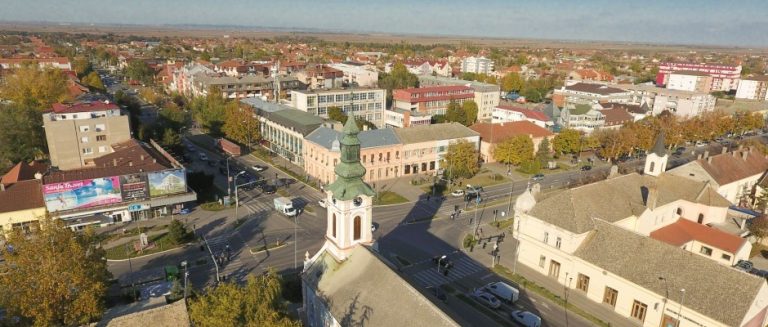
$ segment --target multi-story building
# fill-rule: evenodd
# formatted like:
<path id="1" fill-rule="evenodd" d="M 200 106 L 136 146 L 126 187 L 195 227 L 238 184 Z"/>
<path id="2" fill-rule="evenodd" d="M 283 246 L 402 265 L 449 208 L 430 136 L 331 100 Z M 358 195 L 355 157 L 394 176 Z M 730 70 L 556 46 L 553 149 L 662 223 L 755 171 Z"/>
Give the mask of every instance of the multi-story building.
<path id="1" fill-rule="evenodd" d="M 742 66 L 707 64 L 683 63 L 664 62 L 659 64 L 659 70 L 656 77 L 656 86 L 663 86 L 668 85 L 671 73 L 679 71 L 695 71 L 707 74 L 712 77 L 711 90 L 716 91 L 729 91 L 733 89 L 737 89 L 741 76 Z"/>
<path id="2" fill-rule="evenodd" d="M 463 140 L 470 142 L 479 150 L 480 138 L 478 133 L 458 123 L 447 123 L 434 125 L 424 125 L 407 128 L 385 129 L 362 131 L 358 134 L 361 144 L 361 162 L 368 172 L 363 179 L 368 182 L 375 182 L 399 177 L 404 175 L 423 174 L 432 174 L 442 169 L 447 169 L 447 163 L 441 162 L 450 144 Z M 335 177 L 334 168 L 339 161 L 339 150 L 338 143 L 343 135 L 329 127 L 320 127 L 305 137 L 304 157 L 305 167 L 308 174 L 324 183 L 332 183 Z"/>
<path id="3" fill-rule="evenodd" d="M 313 90 L 291 91 L 291 106 L 302 111 L 328 119 L 328 108 L 333 107 L 341 108 L 346 115 L 352 114 L 371 122 L 378 127 L 384 127 L 384 111 L 386 104 L 386 91 L 382 89 L 373 89 L 358 88 L 354 89 L 319 89 Z"/>
<path id="4" fill-rule="evenodd" d="M 37 64 L 39 68 L 55 68 L 63 70 L 72 70 L 72 65 L 67 57 L 55 57 L 51 58 L 0 58 L 0 68 L 5 69 L 12 69 L 16 68 L 21 67 L 22 64 L 28 63 Z"/>
<path id="5" fill-rule="evenodd" d="M 43 125 L 49 150 L 51 164 L 63 170 L 76 169 L 93 165 L 94 159 L 113 152 L 111 145 L 129 140 L 131 136 L 128 116 L 123 114 L 117 105 L 107 102 L 80 102 L 72 104 L 54 104 L 51 109 L 43 113 Z"/>
<path id="6" fill-rule="evenodd" d="M 710 94 L 705 92 L 695 92 L 675 90 L 657 87 L 650 85 L 619 85 L 629 93 L 630 98 L 629 102 L 637 104 L 647 104 L 651 109 L 653 115 L 657 115 L 664 111 L 668 111 L 676 115 L 683 117 L 691 117 L 715 110 L 716 98 Z"/>
<path id="7" fill-rule="evenodd" d="M 317 116 L 291 107 L 286 105 L 266 101 L 259 98 L 248 98 L 240 101 L 252 107 L 254 111 L 254 115 L 258 117 L 261 137 L 262 137 L 261 144 L 272 152 L 300 166 L 304 165 L 304 139 L 313 131 L 319 127 L 324 123 L 324 119 Z"/>
<path id="8" fill-rule="evenodd" d="M 294 75 L 299 81 L 308 86 L 309 89 L 315 89 L 326 88 L 326 89 L 342 87 L 342 83 L 344 80 L 344 74 L 341 70 L 322 64 L 316 64 L 314 65 L 307 65 L 305 69 L 294 72 Z"/>
<path id="9" fill-rule="evenodd" d="M 431 124 L 432 115 L 401 109 L 395 108 L 393 110 L 384 110 L 384 121 L 385 127 L 405 128 L 413 126 L 427 125 Z"/>
<path id="10" fill-rule="evenodd" d="M 378 83 L 378 72 L 374 66 L 364 65 L 348 62 L 343 63 L 330 64 L 329 67 L 339 70 L 343 73 L 343 84 L 361 87 L 376 87 Z"/>
<path id="11" fill-rule="evenodd" d="M 260 96 L 274 97 L 274 94 L 276 82 L 274 77 L 266 77 L 262 75 L 247 75 L 238 77 L 201 74 L 194 75 L 192 90 L 192 96 L 207 96 L 209 91 L 214 90 L 218 90 L 221 94 L 223 98 L 237 99 Z M 306 86 L 298 78 L 289 75 L 287 76 L 278 76 L 277 79 L 280 85 L 281 94 L 294 90 L 306 89 Z"/>
<path id="12" fill-rule="evenodd" d="M 668 158 L 663 139 L 659 138 L 646 159 L 644 174 L 633 173 L 611 177 L 602 181 L 558 192 L 542 194 L 538 184 L 520 195 L 515 204 L 515 221 L 519 223 L 513 235 L 519 243 L 515 256 L 516 261 L 563 285 L 565 292 L 577 292 L 641 326 L 653 327 L 660 326 L 764 326 L 768 317 L 768 285 L 765 278 L 733 269 L 730 263 L 745 255 L 750 246 L 741 239 L 741 246 L 731 246 L 733 235 L 725 240 L 710 224 L 725 222 L 728 218 L 729 202 L 721 196 L 707 183 L 665 173 Z M 687 219 L 672 238 L 668 233 L 676 231 L 665 229 Z M 694 229 L 687 225 L 700 225 Z"/>
<path id="13" fill-rule="evenodd" d="M 474 95 L 474 100 L 478 107 L 478 120 L 483 121 L 491 120 L 493 109 L 500 104 L 500 86 L 498 85 L 473 81 L 468 81 L 444 77 L 427 75 L 420 75 L 418 77 L 420 87 L 441 85 L 445 86 L 454 85 L 463 85 L 472 88 Z"/>
<path id="14" fill-rule="evenodd" d="M 521 121 L 528 121 L 542 128 L 551 128 L 554 124 L 552 120 L 542 111 L 533 110 L 525 108 L 511 106 L 499 105 L 494 109 L 491 123 L 499 123 Z"/>
<path id="15" fill-rule="evenodd" d="M 492 60 L 484 57 L 476 57 L 472 56 L 463 59 L 461 63 L 461 72 L 466 73 L 491 74 L 493 71 L 494 64 Z"/>
<path id="16" fill-rule="evenodd" d="M 588 105 L 590 104 L 569 104 L 561 109 L 558 124 L 562 128 L 566 128 L 575 129 L 586 133 L 590 133 L 605 126 L 605 118 L 598 104 Z"/>
<path id="17" fill-rule="evenodd" d="M 474 99 L 474 92 L 470 87 L 461 85 L 451 85 L 449 86 L 427 86 L 419 88 L 398 89 L 393 91 L 394 108 L 423 114 L 434 115 L 444 115 L 450 103 L 453 102 L 461 104 L 465 101 Z"/>
<path id="18" fill-rule="evenodd" d="M 559 107 L 563 107 L 567 104 L 587 104 L 612 102 L 617 103 L 628 103 L 630 96 L 628 91 L 615 87 L 602 84 L 586 83 L 578 83 L 564 86 L 560 89 L 554 90 L 553 99 L 553 103 Z"/>
<path id="19" fill-rule="evenodd" d="M 674 71 L 669 74 L 668 82 L 666 87 L 669 89 L 678 90 L 709 93 L 712 88 L 713 77 L 706 73 L 688 70 L 683 70 L 679 71 Z"/>
<path id="20" fill-rule="evenodd" d="M 740 81 L 735 97 L 741 99 L 748 99 L 753 100 L 768 101 L 768 75 L 759 75 L 744 78 Z"/>
<path id="21" fill-rule="evenodd" d="M 148 144 L 130 138 L 130 140 L 112 145 L 114 152 L 95 159 L 92 167 L 70 170 L 53 170 L 42 176 L 42 193 L 47 211 L 64 222 L 70 228 L 78 230 L 92 224 L 103 225 L 120 222 L 142 220 L 175 214 L 184 209 L 185 204 L 196 200 L 196 193 L 187 187 L 186 169 L 169 154 L 153 141 Z"/>

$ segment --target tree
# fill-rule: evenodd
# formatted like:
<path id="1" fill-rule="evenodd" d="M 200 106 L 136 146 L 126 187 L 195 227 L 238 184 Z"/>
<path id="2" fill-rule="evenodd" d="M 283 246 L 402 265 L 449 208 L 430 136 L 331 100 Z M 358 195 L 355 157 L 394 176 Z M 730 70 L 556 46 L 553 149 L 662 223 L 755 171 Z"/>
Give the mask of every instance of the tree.
<path id="1" fill-rule="evenodd" d="M 215 136 L 221 135 L 222 131 L 222 127 L 226 118 L 227 108 L 232 109 L 239 105 L 235 102 L 228 102 L 222 97 L 222 93 L 218 87 L 211 87 L 208 91 L 207 97 L 196 97 L 190 102 L 189 106 L 194 115 L 195 120 L 206 130 Z"/>
<path id="2" fill-rule="evenodd" d="M 165 148 L 177 148 L 181 146 L 181 139 L 178 133 L 174 130 L 170 128 L 165 128 L 162 136 L 161 143 Z"/>
<path id="3" fill-rule="evenodd" d="M 495 160 L 506 164 L 519 165 L 525 161 L 530 161 L 533 157 L 534 148 L 533 143 L 530 137 L 526 135 L 518 135 L 506 139 L 495 146 L 493 153 Z"/>
<path id="4" fill-rule="evenodd" d="M 581 137 L 579 132 L 573 129 L 563 129 L 559 134 L 554 137 L 553 142 L 553 149 L 557 152 L 561 154 L 570 153 L 575 153 L 579 150 Z"/>
<path id="5" fill-rule="evenodd" d="M 451 100 L 448 105 L 446 111 L 445 117 L 445 121 L 450 122 L 457 122 L 462 124 L 466 126 L 467 116 L 462 109 L 462 106 L 454 100 Z"/>
<path id="6" fill-rule="evenodd" d="M 93 72 L 93 67 L 89 60 L 85 57 L 80 56 L 75 58 L 72 62 L 72 67 L 75 72 L 79 78 L 82 78 Z"/>
<path id="7" fill-rule="evenodd" d="M 168 236 L 172 243 L 177 244 L 181 244 L 189 240 L 191 236 L 191 234 L 184 225 L 181 221 L 175 219 L 171 221 L 168 227 Z"/>
<path id="8" fill-rule="evenodd" d="M 343 124 L 346 123 L 347 116 L 345 115 L 340 107 L 333 106 L 328 108 L 328 115 L 329 119 L 339 122 Z"/>
<path id="9" fill-rule="evenodd" d="M 21 325 L 32 324 L 39 326 L 63 326 L 84 325 L 97 320 L 104 310 L 104 299 L 111 276 L 107 269 L 104 249 L 95 246 L 96 241 L 94 231 L 89 228 L 83 233 L 76 233 L 64 226 L 62 221 L 46 217 L 40 220 L 40 226 L 29 235 L 19 230 L 13 230 L 8 239 L 8 244 L 12 244 L 12 250 L 5 249 L 4 257 L 9 268 L 6 274 L 0 275 L 0 304 L 8 310 L 8 316 L 17 316 L 28 322 Z"/>
<path id="10" fill-rule="evenodd" d="M 81 80 L 82 83 L 92 89 L 97 91 L 102 92 L 106 91 L 106 89 L 98 73 L 91 71 L 88 75 L 84 76 Z"/>
<path id="11" fill-rule="evenodd" d="M 464 140 L 463 140 L 450 144 L 446 153 L 443 159 L 443 164 L 440 166 L 447 167 L 448 178 L 460 177 L 469 178 L 475 175 L 479 171 L 478 158 L 478 153 L 474 143 Z"/>
<path id="12" fill-rule="evenodd" d="M 413 87 L 417 87 L 419 82 L 417 76 L 408 71 L 404 64 L 397 62 L 393 67 L 390 73 L 383 73 L 379 75 L 379 87 L 387 90 L 387 105 L 389 106 L 392 101 L 392 89 L 400 89 Z"/>
<path id="13" fill-rule="evenodd" d="M 536 160 L 540 162 L 541 163 L 546 163 L 550 158 L 550 144 L 549 139 L 545 137 L 539 144 L 538 149 L 536 152 L 535 156 Z"/>
<path id="14" fill-rule="evenodd" d="M 246 284 L 242 287 L 234 283 L 224 283 L 212 288 L 207 288 L 205 294 L 190 301 L 189 308 L 190 320 L 198 327 L 219 326 L 254 326 L 297 327 L 301 325 L 299 321 L 290 319 L 286 312 L 281 295 L 282 288 L 280 279 L 272 269 L 258 276 L 249 275 Z"/>
<path id="15" fill-rule="evenodd" d="M 15 163 L 22 161 L 29 161 L 38 158 L 41 154 L 47 152 L 46 143 L 44 134 L 42 116 L 38 110 L 31 108 L 26 108 L 15 103 L 10 105 L 0 105 L 0 167 Z"/>
<path id="16" fill-rule="evenodd" d="M 465 116 L 465 120 L 464 125 L 469 126 L 473 124 L 477 121 L 478 113 L 478 105 L 472 100 L 468 100 L 463 102 L 462 106 L 462 110 Z"/>
<path id="17" fill-rule="evenodd" d="M 124 75 L 131 79 L 139 81 L 146 85 L 151 83 L 154 78 L 154 71 L 144 60 L 140 59 L 134 59 L 130 60 L 128 64 L 124 70 Z"/>
<path id="18" fill-rule="evenodd" d="M 259 121 L 253 117 L 252 111 L 248 108 L 241 107 L 234 103 L 234 105 L 227 107 L 226 116 L 224 123 L 223 130 L 224 134 L 230 139 L 237 142 L 251 146 L 254 142 L 258 142 L 260 138 Z"/>
<path id="19" fill-rule="evenodd" d="M 69 98 L 67 91 L 65 76 L 57 69 L 40 69 L 36 66 L 31 64 L 25 64 L 20 67 L 15 69 L 13 74 L 6 76 L 0 86 L 0 98 L 8 100 L 23 107 L 41 110 L 49 109 L 53 103 L 60 102 Z"/>
<path id="20" fill-rule="evenodd" d="M 752 236 L 756 238 L 758 243 L 762 241 L 768 234 L 768 218 L 765 216 L 761 216 L 752 219 L 751 222 L 747 224 L 747 227 Z"/>
<path id="21" fill-rule="evenodd" d="M 522 89 L 524 85 L 524 81 L 518 73 L 510 73 L 506 75 L 501 79 L 501 89 L 505 92 L 509 92 L 513 91 L 518 92 Z"/>

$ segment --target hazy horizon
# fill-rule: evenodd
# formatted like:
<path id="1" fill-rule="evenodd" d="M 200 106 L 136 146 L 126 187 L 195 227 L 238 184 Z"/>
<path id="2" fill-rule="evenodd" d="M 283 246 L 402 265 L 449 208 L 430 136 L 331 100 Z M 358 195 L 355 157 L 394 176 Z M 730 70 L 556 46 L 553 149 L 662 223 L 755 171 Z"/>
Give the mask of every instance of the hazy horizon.
<path id="1" fill-rule="evenodd" d="M 0 13 L 0 21 L 60 24 L 72 24 L 171 26 L 240 27 L 244 28 L 351 33 L 372 33 L 449 36 L 620 42 L 758 47 L 768 47 L 768 16 L 768 1 L 743 0 L 726 3 L 704 0 L 684 0 L 672 2 L 648 1 L 641 3 L 618 3 L 606 0 L 586 0 L 577 3 L 565 0 L 550 1 L 545 3 L 528 0 L 509 3 L 499 0 L 472 2 L 427 0 L 412 4 L 402 0 L 391 0 L 386 3 L 343 0 L 329 0 L 321 4 L 306 0 L 275 2 L 236 0 L 220 3 L 202 0 L 172 0 L 155 3 L 148 0 L 127 1 L 105 0 L 83 0 L 76 3 L 67 3 L 51 0 L 39 0 L 34 3 L 16 2 L 6 4 L 6 10 Z"/>

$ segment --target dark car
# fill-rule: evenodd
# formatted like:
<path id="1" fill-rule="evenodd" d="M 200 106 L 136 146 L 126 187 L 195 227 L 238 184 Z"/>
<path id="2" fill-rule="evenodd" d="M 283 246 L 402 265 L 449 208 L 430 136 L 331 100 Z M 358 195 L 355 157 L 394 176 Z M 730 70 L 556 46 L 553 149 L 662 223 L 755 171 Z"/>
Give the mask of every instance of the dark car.
<path id="1" fill-rule="evenodd" d="M 261 186 L 261 190 L 266 194 L 274 194 L 276 191 L 277 190 L 275 186 L 269 184 L 265 184 Z"/>
<path id="2" fill-rule="evenodd" d="M 581 167 L 581 171 L 590 171 L 592 168 L 593 167 L 589 165 L 585 165 Z"/>

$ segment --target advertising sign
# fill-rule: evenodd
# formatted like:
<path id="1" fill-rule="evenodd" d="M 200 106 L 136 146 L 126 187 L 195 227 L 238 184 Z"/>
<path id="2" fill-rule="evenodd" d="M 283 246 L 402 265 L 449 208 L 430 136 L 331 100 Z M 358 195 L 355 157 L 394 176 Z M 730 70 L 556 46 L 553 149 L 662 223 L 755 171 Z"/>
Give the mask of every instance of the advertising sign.
<path id="1" fill-rule="evenodd" d="M 186 178 L 184 169 L 176 169 L 172 170 L 168 170 L 157 172 L 148 173 L 148 179 L 150 191 L 150 196 L 154 197 L 187 192 L 186 191 Z"/>
<path id="2" fill-rule="evenodd" d="M 122 201 L 119 177 L 116 176 L 60 183 L 48 184 L 43 186 L 43 193 L 46 205 L 49 211 L 53 212 L 57 211 L 90 207 L 108 204 L 118 203 Z"/>
<path id="3" fill-rule="evenodd" d="M 145 199 L 149 197 L 149 190 L 147 182 L 147 178 L 146 174 L 133 174 L 120 176 L 120 180 L 122 192 L 122 197 L 124 201 L 140 200 Z"/>

